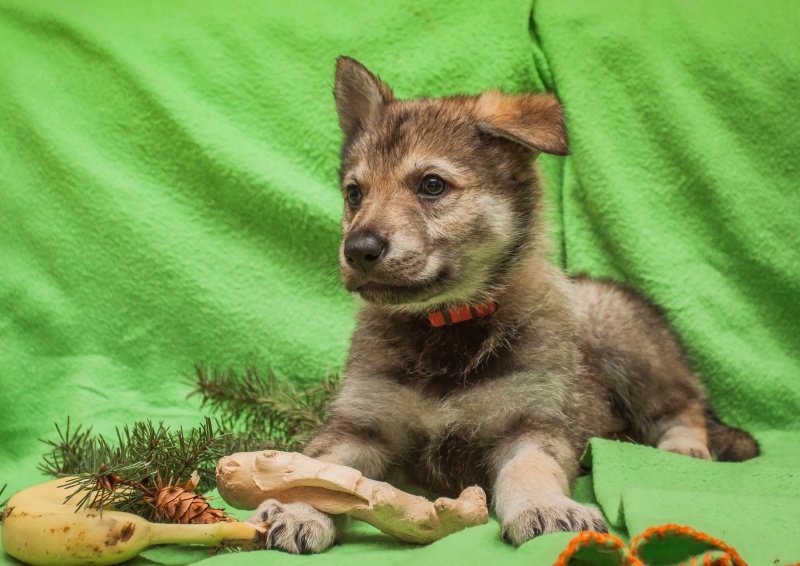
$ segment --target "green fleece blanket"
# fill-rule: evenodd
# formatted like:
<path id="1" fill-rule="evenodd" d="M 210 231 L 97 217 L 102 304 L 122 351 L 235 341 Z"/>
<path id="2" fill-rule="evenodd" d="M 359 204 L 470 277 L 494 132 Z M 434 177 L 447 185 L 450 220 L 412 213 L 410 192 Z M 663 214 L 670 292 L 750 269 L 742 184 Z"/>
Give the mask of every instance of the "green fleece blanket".
<path id="1" fill-rule="evenodd" d="M 401 97 L 479 92 L 488 88 L 556 91 L 566 106 L 573 156 L 542 159 L 552 198 L 557 258 L 568 270 L 628 281 L 661 304 L 707 384 L 715 408 L 726 421 L 756 431 L 765 455 L 744 465 L 698 462 L 638 446 L 596 440 L 584 460 L 593 470 L 577 487 L 579 500 L 599 503 L 615 533 L 634 536 L 651 526 L 672 522 L 695 526 L 737 548 L 754 566 L 800 562 L 800 378 L 800 169 L 795 151 L 800 147 L 800 33 L 800 7 L 793 1 L 717 3 L 549 0 L 361 2 L 176 1 L 0 0 L 0 482 L 12 492 L 45 479 L 35 472 L 43 447 L 36 438 L 53 437 L 53 423 L 67 418 L 109 434 L 118 425 L 148 418 L 191 427 L 204 414 L 181 377 L 199 362 L 217 366 L 269 365 L 294 381 L 317 380 L 343 363 L 356 305 L 337 287 L 335 262 L 341 204 L 336 178 L 339 136 L 331 93 L 335 56 L 348 53 L 381 75 Z M 496 521 L 422 548 L 401 544 L 364 525 L 347 530 L 342 545 L 319 557 L 248 553 L 215 556 L 214 564 L 281 563 L 553 563 L 572 535 L 545 535 L 515 550 L 501 542 Z M 137 563 L 188 564 L 208 557 L 207 549 L 164 548 L 148 551 Z M 0 552 L 0 563 L 15 562 Z"/>

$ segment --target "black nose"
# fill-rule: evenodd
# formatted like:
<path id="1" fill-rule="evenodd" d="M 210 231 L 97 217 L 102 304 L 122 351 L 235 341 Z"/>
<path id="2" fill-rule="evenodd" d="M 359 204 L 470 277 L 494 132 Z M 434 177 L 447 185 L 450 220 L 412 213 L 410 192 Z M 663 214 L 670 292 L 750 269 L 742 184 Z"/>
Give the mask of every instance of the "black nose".
<path id="1" fill-rule="evenodd" d="M 372 268 L 384 254 L 387 246 L 386 242 L 372 232 L 360 231 L 350 234 L 346 239 L 344 245 L 344 254 L 347 262 L 352 268 L 366 271 Z"/>

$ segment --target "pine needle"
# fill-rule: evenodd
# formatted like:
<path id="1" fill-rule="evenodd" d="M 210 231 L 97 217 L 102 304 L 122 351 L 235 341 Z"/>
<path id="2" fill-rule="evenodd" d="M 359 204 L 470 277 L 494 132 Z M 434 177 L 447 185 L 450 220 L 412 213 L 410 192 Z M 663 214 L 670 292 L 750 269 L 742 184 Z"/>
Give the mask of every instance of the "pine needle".
<path id="1" fill-rule="evenodd" d="M 10 498 L 5 500 L 0 503 L 0 524 L 2 521 L 3 516 L 4 518 L 5 509 L 7 505 Z M 1 497 L 7 487 L 7 484 L 4 484 L 2 488 L 0 488 L 0 495 Z"/>
<path id="2" fill-rule="evenodd" d="M 195 369 L 195 376 L 188 376 L 194 389 L 189 396 L 201 395 L 201 405 L 218 414 L 227 427 L 234 430 L 244 430 L 255 436 L 262 435 L 273 448 L 289 451 L 299 450 L 319 428 L 325 420 L 330 399 L 339 387 L 340 380 L 337 374 L 328 374 L 319 385 L 298 390 L 292 383 L 279 378 L 270 368 L 265 376 L 252 366 L 245 368 L 243 375 L 232 369 L 223 371 L 198 365 Z"/>

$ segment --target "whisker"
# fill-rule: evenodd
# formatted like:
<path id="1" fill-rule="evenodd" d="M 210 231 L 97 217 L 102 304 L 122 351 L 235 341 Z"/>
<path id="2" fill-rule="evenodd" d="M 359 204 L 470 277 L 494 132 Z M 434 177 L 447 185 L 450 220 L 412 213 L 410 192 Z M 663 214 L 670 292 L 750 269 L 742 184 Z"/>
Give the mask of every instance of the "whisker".
<path id="1" fill-rule="evenodd" d="M 320 260 L 306 275 L 303 279 L 304 285 L 311 289 L 319 292 L 324 297 L 332 298 L 341 295 L 344 291 L 341 282 L 338 261 L 336 258 L 326 258 Z"/>

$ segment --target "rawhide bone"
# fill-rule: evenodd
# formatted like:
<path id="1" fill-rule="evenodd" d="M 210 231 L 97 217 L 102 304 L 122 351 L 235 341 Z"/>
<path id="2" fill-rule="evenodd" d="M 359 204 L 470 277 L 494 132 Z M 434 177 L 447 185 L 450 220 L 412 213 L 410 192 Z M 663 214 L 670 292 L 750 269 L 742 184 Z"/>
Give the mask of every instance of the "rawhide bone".
<path id="1" fill-rule="evenodd" d="M 386 483 L 365 478 L 358 470 L 341 465 L 326 463 L 297 453 L 268 450 L 264 451 L 238 453 L 222 458 L 217 465 L 216 474 L 219 493 L 228 504 L 240 509 L 254 509 L 266 499 L 274 499 L 283 503 L 304 502 L 323 512 L 334 515 L 342 514 L 370 524 L 385 533 L 411 543 L 427 544 L 468 527 L 484 524 L 489 520 L 484 490 L 477 486 L 466 488 L 457 499 L 439 498 L 433 503 L 423 497 L 409 494 Z"/>

